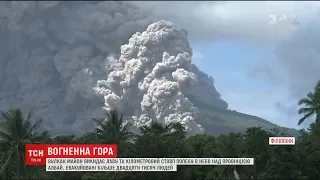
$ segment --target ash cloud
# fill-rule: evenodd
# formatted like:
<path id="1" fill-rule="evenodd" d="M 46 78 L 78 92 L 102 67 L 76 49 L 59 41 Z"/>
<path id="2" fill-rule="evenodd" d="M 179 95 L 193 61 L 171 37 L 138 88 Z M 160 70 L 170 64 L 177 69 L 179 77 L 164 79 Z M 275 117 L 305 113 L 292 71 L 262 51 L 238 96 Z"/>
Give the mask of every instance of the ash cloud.
<path id="1" fill-rule="evenodd" d="M 167 123 L 174 120 L 180 121 L 186 124 L 192 132 L 202 132 L 203 130 L 195 121 L 197 114 L 197 108 L 186 98 L 191 94 L 195 95 L 199 100 L 203 100 L 210 104 L 225 108 L 228 104 L 221 99 L 213 84 L 213 78 L 198 70 L 195 65 L 191 64 L 192 51 L 186 38 L 186 31 L 181 29 L 170 23 L 163 21 L 150 25 L 153 21 L 149 19 L 147 13 L 128 2 L 55 2 L 9 1 L 0 3 L 0 38 L 2 42 L 0 50 L 0 110 L 6 110 L 10 108 L 19 107 L 26 111 L 32 111 L 35 117 L 41 117 L 45 120 L 43 128 L 55 133 L 66 133 L 70 132 L 79 133 L 94 128 L 92 117 L 101 117 L 104 113 L 103 107 L 104 103 L 109 107 L 123 110 L 125 115 L 129 117 L 134 117 L 137 125 L 147 124 L 151 119 Z M 140 33 L 135 32 L 141 32 L 147 28 L 146 32 Z"/>
<path id="2" fill-rule="evenodd" d="M 193 133 L 199 133 L 203 132 L 203 128 L 194 121 L 197 114 L 197 109 L 187 98 L 183 93 L 182 90 L 197 83 L 196 75 L 191 70 L 192 67 L 191 62 L 192 50 L 186 37 L 186 31 L 179 28 L 170 22 L 164 21 L 160 21 L 149 25 L 145 32 L 134 34 L 129 40 L 128 44 L 121 46 L 121 53 L 119 58 L 110 61 L 110 69 L 115 69 L 108 74 L 107 80 L 98 81 L 98 85 L 95 89 L 97 93 L 103 95 L 105 100 L 105 105 L 107 109 L 123 108 L 126 109 L 136 107 L 133 118 L 137 127 L 150 124 L 150 122 L 155 121 L 165 124 L 178 121 L 186 125 L 186 128 Z"/>
<path id="3" fill-rule="evenodd" d="M 20 107 L 26 111 L 33 111 L 35 116 L 39 116 L 45 119 L 44 128 L 54 132 L 78 132 L 93 126 L 91 118 L 102 115 L 103 100 L 97 98 L 92 89 L 97 80 L 102 78 L 105 74 L 105 58 L 109 53 L 117 51 L 121 44 L 125 43 L 132 34 L 143 29 L 151 22 L 143 12 L 129 3 L 123 2 L 55 2 L 9 1 L 0 3 L 0 18 L 1 32 L 0 38 L 2 43 L 0 53 L 0 110 L 16 107 Z"/>

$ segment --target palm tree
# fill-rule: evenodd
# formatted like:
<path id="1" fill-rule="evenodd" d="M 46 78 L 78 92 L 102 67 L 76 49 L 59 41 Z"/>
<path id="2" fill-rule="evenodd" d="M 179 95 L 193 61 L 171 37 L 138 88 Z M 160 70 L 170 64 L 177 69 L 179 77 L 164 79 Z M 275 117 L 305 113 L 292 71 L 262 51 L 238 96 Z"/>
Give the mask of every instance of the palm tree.
<path id="1" fill-rule="evenodd" d="M 93 118 L 93 120 L 97 123 L 96 132 L 96 137 L 98 142 L 103 143 L 108 143 L 117 144 L 118 148 L 118 157 L 129 154 L 131 154 L 126 151 L 132 147 L 132 143 L 128 142 L 128 141 L 134 137 L 134 134 L 130 131 L 131 123 L 127 122 L 125 122 L 123 118 L 123 114 L 120 114 L 120 117 L 116 110 L 112 110 L 108 112 L 106 112 L 106 118 L 102 119 L 97 119 Z M 113 172 L 114 176 L 117 176 L 118 172 Z"/>
<path id="2" fill-rule="evenodd" d="M 171 129 L 171 124 L 164 126 L 161 124 L 157 122 L 153 121 L 152 121 L 150 125 L 148 127 L 147 125 L 140 128 L 141 133 L 143 134 L 158 135 L 160 137 L 165 136 L 169 134 Z"/>
<path id="3" fill-rule="evenodd" d="M 133 152 L 134 150 L 135 157 L 155 158 L 159 158 L 180 157 L 180 156 L 184 149 L 184 127 L 179 123 L 172 123 L 165 125 L 155 121 L 152 121 L 150 125 L 146 125 L 139 128 L 141 133 L 135 140 L 134 147 Z M 176 179 L 176 174 L 158 172 L 156 173 L 138 173 L 136 179 L 154 179 L 156 176 L 156 179 Z"/>
<path id="4" fill-rule="evenodd" d="M 1 168 L 0 174 L 4 176 L 5 175 L 5 171 L 9 164 L 14 160 L 16 165 L 16 175 L 19 180 L 23 176 L 25 172 L 24 155 L 24 148 L 25 144 L 31 143 L 36 134 L 35 134 L 34 130 L 39 126 L 42 120 L 38 120 L 33 125 L 31 122 L 31 115 L 32 114 L 28 113 L 26 119 L 24 119 L 23 114 L 20 109 L 12 109 L 7 112 L 2 112 L 3 121 L 1 121 L 0 130 L 0 144 L 9 147 L 9 153 L 8 157 L 6 161 Z"/>
<path id="5" fill-rule="evenodd" d="M 185 135 L 185 129 L 183 125 L 181 123 L 175 122 L 170 123 L 164 126 L 158 122 L 152 121 L 150 125 L 151 126 L 144 126 L 140 128 L 141 132 L 144 134 L 157 134 L 161 136 L 166 136 L 172 133 L 173 134 Z"/>
<path id="6" fill-rule="evenodd" d="M 131 123 L 128 122 L 124 122 L 123 116 L 122 114 L 119 116 L 117 111 L 113 110 L 110 111 L 106 113 L 106 118 L 104 119 L 100 119 L 100 120 L 93 118 L 93 119 L 97 124 L 97 126 L 96 131 L 98 140 L 102 143 L 112 143 L 117 144 L 128 141 L 129 139 L 133 137 L 133 133 L 130 131 Z"/>
<path id="7" fill-rule="evenodd" d="M 173 134 L 176 135 L 180 136 L 181 138 L 185 138 L 186 133 L 185 129 L 186 130 L 185 128 L 181 123 L 177 122 L 172 122 L 174 123 L 169 123 L 168 128 L 174 131 Z"/>
<path id="8" fill-rule="evenodd" d="M 159 123 L 154 121 L 152 121 L 150 125 L 146 125 L 140 128 L 141 135 L 137 136 L 135 143 L 136 149 L 136 154 L 141 157 L 169 157 L 174 156 L 178 154 L 177 147 L 182 147 L 185 133 L 184 128 L 180 123 L 172 123 L 165 125 Z"/>
<path id="9" fill-rule="evenodd" d="M 135 141 L 135 154 L 139 157 L 162 157 L 167 154 L 164 150 L 169 148 L 166 148 L 168 136 L 170 130 L 169 126 L 164 126 L 161 124 L 157 122 L 153 121 L 149 126 L 147 125 L 143 126 L 139 128 L 142 135 L 138 135 Z"/>
<path id="10" fill-rule="evenodd" d="M 299 125 L 303 122 L 308 118 L 314 115 L 316 115 L 316 124 L 320 125 L 319 124 L 320 118 L 320 81 L 318 81 L 314 89 L 314 93 L 310 92 L 308 93 L 306 98 L 303 98 L 299 100 L 298 105 L 302 105 L 306 106 L 299 109 L 298 113 L 303 115 L 303 117 L 299 120 L 298 125 Z"/>

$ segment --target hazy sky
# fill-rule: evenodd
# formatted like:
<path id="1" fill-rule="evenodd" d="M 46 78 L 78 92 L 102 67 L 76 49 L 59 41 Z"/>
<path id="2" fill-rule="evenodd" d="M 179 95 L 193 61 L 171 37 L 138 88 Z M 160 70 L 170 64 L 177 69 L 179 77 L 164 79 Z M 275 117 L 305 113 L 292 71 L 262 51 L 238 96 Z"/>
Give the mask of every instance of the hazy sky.
<path id="1" fill-rule="evenodd" d="M 315 83 L 320 77 L 320 34 L 319 30 L 320 2 L 254 2 L 250 1 L 242 2 L 203 2 L 199 1 L 187 2 L 133 2 L 152 13 L 156 18 L 169 20 L 188 30 L 191 43 L 194 50 L 194 63 L 198 65 L 200 69 L 204 71 L 215 79 L 217 89 L 228 103 L 231 109 L 262 117 L 272 122 L 285 126 L 297 128 L 307 127 L 307 122 L 298 127 L 297 101 L 307 93 L 312 90 Z M 269 14 L 274 14 L 280 17 L 284 14 L 295 16 L 301 25 L 296 25 L 283 21 L 277 25 L 269 25 Z"/>

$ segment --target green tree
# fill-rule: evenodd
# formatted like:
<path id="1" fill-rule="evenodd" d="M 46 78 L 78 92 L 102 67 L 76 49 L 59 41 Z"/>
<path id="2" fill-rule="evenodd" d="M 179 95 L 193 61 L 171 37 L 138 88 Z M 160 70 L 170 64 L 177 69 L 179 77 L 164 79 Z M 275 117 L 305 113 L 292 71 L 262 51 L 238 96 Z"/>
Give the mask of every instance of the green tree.
<path id="1" fill-rule="evenodd" d="M 153 122 L 148 126 L 144 126 L 140 128 L 141 134 L 142 135 L 137 136 L 137 138 L 135 142 L 136 150 L 136 154 L 140 156 L 141 157 L 168 157 L 175 156 L 172 151 L 174 151 L 174 144 L 177 144 L 182 143 L 185 136 L 183 135 L 185 134 L 184 129 L 182 125 L 178 123 L 171 123 L 165 126 L 157 122 Z M 172 148 L 167 148 L 170 144 Z"/>
<path id="2" fill-rule="evenodd" d="M 306 177 L 305 179 L 318 179 L 320 176 L 320 146 L 319 135 L 318 133 L 314 133 L 314 131 L 318 131 L 316 126 L 313 122 L 307 130 L 304 129 L 300 131 L 300 136 L 297 138 L 295 148 L 295 155 L 297 159 L 296 162 L 299 162 L 295 164 L 297 164 L 299 171 L 302 175 Z"/>
<path id="3" fill-rule="evenodd" d="M 125 156 L 125 155 L 129 156 L 131 156 L 127 154 L 133 151 L 128 151 L 128 149 L 132 147 L 132 145 L 130 141 L 131 140 L 135 137 L 133 133 L 130 131 L 131 123 L 127 122 L 124 121 L 123 115 L 114 110 L 110 111 L 106 113 L 106 118 L 104 119 L 92 119 L 97 123 L 96 132 L 96 138 L 98 143 L 100 143 L 117 144 L 118 148 L 118 157 Z"/>
<path id="4" fill-rule="evenodd" d="M 148 126 L 144 126 L 140 128 L 141 134 L 136 138 L 134 148 L 136 157 L 157 158 L 181 157 L 181 156 L 185 151 L 183 150 L 185 137 L 185 130 L 182 124 L 178 123 L 171 123 L 167 125 L 163 125 L 157 122 L 153 122 Z M 157 180 L 166 179 L 177 179 L 177 173 L 171 172 L 140 172 L 134 173 L 136 179 L 159 179 Z"/>
<path id="5" fill-rule="evenodd" d="M 303 116 L 298 122 L 298 126 L 308 118 L 314 115 L 316 115 L 316 124 L 318 125 L 320 124 L 319 120 L 320 122 L 320 82 L 319 80 L 314 89 L 314 92 L 309 92 L 306 97 L 299 100 L 298 105 L 304 105 L 304 107 L 300 108 L 298 112 L 298 113 L 303 115 Z"/>
<path id="6" fill-rule="evenodd" d="M 264 130 L 260 127 L 252 127 L 247 129 L 243 135 L 244 139 L 244 152 L 246 157 L 250 157 L 254 158 L 254 166 L 250 166 L 246 168 L 246 172 L 247 176 L 252 177 L 255 179 L 257 179 L 259 175 L 257 174 L 260 172 L 265 168 L 267 160 L 271 157 L 270 156 L 269 150 L 270 146 L 268 141 L 270 137 L 275 135 L 272 135 L 268 132 Z"/>
<path id="7" fill-rule="evenodd" d="M 8 146 L 9 153 L 6 162 L 2 166 L 0 172 L 3 176 L 5 171 L 8 166 L 9 166 L 10 162 L 14 160 L 16 165 L 16 178 L 18 179 L 22 178 L 25 174 L 26 167 L 24 161 L 24 153 L 25 155 L 24 148 L 25 144 L 31 143 L 36 136 L 36 134 L 34 131 L 40 124 L 43 120 L 38 120 L 32 124 L 31 119 L 31 115 L 29 112 L 26 118 L 23 117 L 23 114 L 20 109 L 12 109 L 7 112 L 2 112 L 3 121 L 1 121 L 0 130 L 0 141 L 1 145 Z"/>
<path id="8" fill-rule="evenodd" d="M 192 136 L 187 139 L 185 143 L 184 149 L 187 150 L 188 155 L 184 157 L 195 158 L 206 158 L 219 157 L 219 154 L 217 153 L 216 138 L 213 136 L 206 134 L 202 134 L 198 135 Z M 179 167 L 178 171 L 180 174 L 181 179 L 189 180 L 198 179 L 213 179 L 215 176 L 215 167 L 213 166 L 181 166 L 183 167 Z"/>
<path id="9" fill-rule="evenodd" d="M 125 142 L 129 140 L 133 137 L 133 133 L 131 132 L 130 131 L 131 124 L 129 122 L 125 122 L 121 113 L 119 117 L 119 115 L 117 111 L 113 110 L 110 111 L 106 113 L 106 118 L 104 119 L 93 119 L 97 124 L 96 132 L 97 134 L 98 141 L 102 143 L 110 143 L 119 144 L 123 142 Z"/>
<path id="10" fill-rule="evenodd" d="M 219 157 L 224 158 L 239 158 L 243 156 L 243 136 L 239 133 L 230 133 L 227 135 L 221 135 L 216 139 L 217 151 Z M 216 168 L 215 169 L 216 173 L 215 177 L 219 179 L 234 179 L 234 171 L 235 171 L 240 174 L 240 178 L 242 173 L 241 167 L 233 166 L 220 166 Z"/>

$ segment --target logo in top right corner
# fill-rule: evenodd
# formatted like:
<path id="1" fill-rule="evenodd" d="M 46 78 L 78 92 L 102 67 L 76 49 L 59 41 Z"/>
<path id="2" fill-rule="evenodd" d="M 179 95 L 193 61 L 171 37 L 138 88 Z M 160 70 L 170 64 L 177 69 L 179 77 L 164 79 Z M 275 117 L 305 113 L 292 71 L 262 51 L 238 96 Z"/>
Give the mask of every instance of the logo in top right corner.
<path id="1" fill-rule="evenodd" d="M 275 14 L 269 14 L 269 20 L 270 18 L 269 25 L 275 25 L 286 24 L 290 24 L 295 26 L 300 25 L 300 21 L 298 20 L 296 16 L 292 15 L 282 14 L 282 16 L 278 16 Z"/>
<path id="2" fill-rule="evenodd" d="M 295 145 L 295 137 L 269 137 L 269 145 Z"/>

